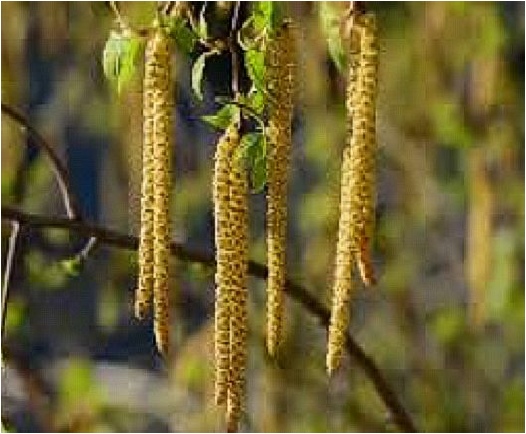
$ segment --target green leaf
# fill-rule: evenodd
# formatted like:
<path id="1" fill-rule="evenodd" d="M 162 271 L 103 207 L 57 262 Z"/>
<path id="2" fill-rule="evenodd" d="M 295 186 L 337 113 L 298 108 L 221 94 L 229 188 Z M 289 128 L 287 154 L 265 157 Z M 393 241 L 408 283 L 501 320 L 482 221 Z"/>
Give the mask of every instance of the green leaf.
<path id="1" fill-rule="evenodd" d="M 278 28 L 283 23 L 283 11 L 278 2 L 272 1 L 261 1 L 259 2 L 255 2 L 253 12 L 254 30 L 258 33 L 266 29 L 270 32 L 272 32 Z"/>
<path id="2" fill-rule="evenodd" d="M 257 33 L 267 28 L 270 29 L 272 28 L 272 21 L 274 13 L 274 1 L 260 1 L 254 3 L 253 15 L 254 21 L 254 27 Z"/>
<path id="3" fill-rule="evenodd" d="M 249 93 L 246 99 L 246 105 L 250 107 L 254 112 L 258 114 L 262 114 L 265 106 L 265 100 L 264 93 L 260 91 L 255 88 L 253 88 Z"/>
<path id="4" fill-rule="evenodd" d="M 432 122 L 436 136 L 444 146 L 456 148 L 468 148 L 475 143 L 475 138 L 465 122 L 461 106 L 454 100 L 445 96 L 435 101 L 430 108 Z"/>
<path id="5" fill-rule="evenodd" d="M 213 115 L 208 115 L 202 116 L 202 120 L 215 127 L 216 128 L 223 130 L 227 128 L 233 120 L 234 116 L 238 114 L 239 108 L 231 104 L 227 104 L 219 110 Z"/>
<path id="6" fill-rule="evenodd" d="M 245 158 L 247 166 L 250 168 L 251 181 L 253 192 L 257 193 L 263 190 L 266 183 L 266 142 L 264 134 L 260 132 L 255 133 L 248 133 L 243 136 L 240 143 L 240 152 L 239 156 Z"/>
<path id="7" fill-rule="evenodd" d="M 340 33 L 340 17 L 338 12 L 330 2 L 323 1 L 325 2 L 320 2 L 319 13 L 319 20 L 328 45 L 328 50 L 331 57 L 340 72 L 342 72 L 345 68 L 347 59 Z"/>
<path id="8" fill-rule="evenodd" d="M 168 30 L 168 35 L 174 39 L 179 49 L 185 53 L 190 54 L 194 50 L 195 44 L 198 40 L 198 36 L 186 25 L 186 21 L 181 17 L 168 17 L 166 23 Z"/>
<path id="9" fill-rule="evenodd" d="M 248 74 L 252 82 L 256 89 L 260 90 L 264 90 L 265 78 L 265 56 L 263 52 L 254 49 L 250 49 L 245 52 L 245 61 Z"/>
<path id="10" fill-rule="evenodd" d="M 267 180 L 266 175 L 266 159 L 260 159 L 255 161 L 254 165 L 252 166 L 251 175 L 252 191 L 255 193 L 260 193 L 264 189 Z"/>
<path id="11" fill-rule="evenodd" d="M 133 77 L 136 71 L 137 62 L 141 46 L 141 40 L 130 33 L 126 34 L 120 33 L 116 31 L 112 31 L 105 45 L 103 52 L 103 67 L 104 73 L 108 80 L 115 86 L 119 95 L 123 88 Z"/>
<path id="12" fill-rule="evenodd" d="M 78 276 L 82 268 L 82 262 L 80 258 L 79 257 L 75 257 L 73 258 L 64 260 L 60 263 L 65 273 L 69 276 L 73 277 Z"/>
<path id="13" fill-rule="evenodd" d="M 192 69 L 191 80 L 191 85 L 194 93 L 199 100 L 203 100 L 202 85 L 203 75 L 206 62 L 206 59 L 210 53 L 202 53 L 196 60 L 193 65 Z"/>

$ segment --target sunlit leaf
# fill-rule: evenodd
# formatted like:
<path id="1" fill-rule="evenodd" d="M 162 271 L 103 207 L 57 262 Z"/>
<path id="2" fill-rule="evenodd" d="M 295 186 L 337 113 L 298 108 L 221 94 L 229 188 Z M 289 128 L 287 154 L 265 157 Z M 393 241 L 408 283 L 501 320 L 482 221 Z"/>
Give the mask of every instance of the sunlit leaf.
<path id="1" fill-rule="evenodd" d="M 245 160 L 250 171 L 252 188 L 255 193 L 262 191 L 266 183 L 266 150 L 265 137 L 263 133 L 259 132 L 255 133 L 248 133 L 243 136 L 241 140 L 240 154 Z"/>
<path id="2" fill-rule="evenodd" d="M 199 100 L 203 100 L 202 84 L 204 71 L 206 60 L 208 53 L 202 53 L 196 60 L 193 65 L 192 69 L 191 80 L 192 89 L 194 93 Z"/>
<path id="3" fill-rule="evenodd" d="M 274 2 L 270 1 L 260 1 L 258 2 L 254 2 L 253 13 L 253 19 L 254 25 L 256 32 L 262 31 L 265 28 L 272 28 L 272 21 L 274 6 Z"/>
<path id="4" fill-rule="evenodd" d="M 345 69 L 346 61 L 346 55 L 340 33 L 340 16 L 337 9 L 329 2 L 320 2 L 318 11 L 319 13 L 319 18 L 324 35 L 328 45 L 328 50 L 331 57 L 340 72 Z"/>
<path id="5" fill-rule="evenodd" d="M 230 104 L 228 104 L 223 107 L 217 112 L 213 115 L 208 115 L 202 116 L 202 120 L 215 127 L 215 128 L 223 130 L 227 128 L 232 121 L 234 117 L 238 112 L 239 110 L 237 106 Z"/>
<path id="6" fill-rule="evenodd" d="M 123 88 L 133 77 L 136 71 L 137 63 L 141 47 L 141 40 L 130 33 L 124 34 L 116 31 L 112 31 L 105 45 L 103 52 L 103 67 L 104 73 L 107 78 L 115 87 L 119 95 Z"/>
<path id="7" fill-rule="evenodd" d="M 79 257 L 75 257 L 73 258 L 64 260 L 60 263 L 65 273 L 69 276 L 73 277 L 78 276 L 82 268 L 82 261 Z"/>
<path id="8" fill-rule="evenodd" d="M 198 40 L 198 36 L 186 25 L 186 21 L 182 18 L 177 16 L 175 17 L 169 17 L 167 20 L 168 32 L 170 36 L 174 39 L 179 49 L 185 53 L 190 54 L 194 50 L 195 44 Z"/>
<path id="9" fill-rule="evenodd" d="M 254 85 L 257 89 L 264 89 L 265 73 L 265 56 L 263 52 L 253 49 L 251 49 L 245 52 L 245 62 L 248 74 Z"/>

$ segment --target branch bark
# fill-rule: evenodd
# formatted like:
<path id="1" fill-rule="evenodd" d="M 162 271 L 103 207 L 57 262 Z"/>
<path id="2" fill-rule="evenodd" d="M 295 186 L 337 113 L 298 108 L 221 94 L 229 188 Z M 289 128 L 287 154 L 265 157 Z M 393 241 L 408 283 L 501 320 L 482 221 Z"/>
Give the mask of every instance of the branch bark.
<path id="1" fill-rule="evenodd" d="M 68 170 L 61 160 L 56 151 L 31 124 L 27 118 L 16 109 L 4 103 L 1 103 L 1 111 L 22 127 L 33 139 L 36 145 L 43 150 L 50 160 L 51 164 L 51 168 L 55 176 L 61 192 L 68 217 L 72 219 L 78 219 L 81 215 L 81 210 L 77 199 L 70 184 Z"/>
<path id="2" fill-rule="evenodd" d="M 136 250 L 138 246 L 138 238 L 82 221 L 59 217 L 49 217 L 41 215 L 27 213 L 8 206 L 2 206 L 1 211 L 2 219 L 17 223 L 26 228 L 60 228 L 72 231 L 88 237 L 95 237 L 99 242 L 116 247 L 131 250 Z M 346 351 L 361 368 L 372 383 L 377 392 L 390 412 L 396 425 L 404 432 L 417 432 L 416 427 L 408 413 L 372 358 L 368 356 L 348 332 L 347 334 Z M 330 311 L 304 287 L 287 279 L 285 292 L 294 300 L 300 304 L 311 314 L 317 318 L 325 328 L 329 325 Z M 195 262 L 211 267 L 215 266 L 214 253 L 189 248 L 181 243 L 171 243 L 172 254 L 182 261 Z M 267 277 L 268 270 L 266 266 L 250 260 L 249 265 L 249 273 L 254 277 L 263 279 Z"/>
<path id="3" fill-rule="evenodd" d="M 8 289 L 14 261 L 17 243 L 20 230 L 20 225 L 18 221 L 11 221 L 11 233 L 9 239 L 7 256 L 4 268 L 4 273 L 2 289 L 1 304 L 1 309 L 0 313 L 1 317 L 1 335 L 3 340 L 5 329 L 6 312 L 8 297 Z"/>

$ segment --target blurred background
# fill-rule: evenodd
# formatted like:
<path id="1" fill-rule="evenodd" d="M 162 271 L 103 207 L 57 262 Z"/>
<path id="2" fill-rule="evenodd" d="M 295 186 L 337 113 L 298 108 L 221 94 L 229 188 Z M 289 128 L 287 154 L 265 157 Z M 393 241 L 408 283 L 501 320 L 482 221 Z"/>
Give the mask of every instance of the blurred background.
<path id="1" fill-rule="evenodd" d="M 524 431 L 524 3 L 377 3 L 365 3 L 377 13 L 380 38 L 380 65 L 378 119 L 378 201 L 374 259 L 379 281 L 374 289 L 366 289 L 357 281 L 351 316 L 351 333 L 376 362 L 422 431 Z M 213 272 L 196 264 L 173 262 L 173 359 L 164 363 L 154 348 L 151 322 L 139 323 L 132 316 L 137 257 L 135 253 L 98 244 L 76 274 L 63 265 L 80 250 L 87 239 L 62 230 L 23 231 L 15 256 L 2 349 L 2 426 L 9 431 L 221 431 L 222 415 L 214 409 L 212 360 Z M 115 18 L 105 2 L 1 2 L 2 102 L 21 110 L 66 162 L 85 217 L 95 223 L 124 233 L 137 234 L 141 96 L 140 73 L 119 98 L 102 75 L 101 54 Z M 325 374 L 326 332 L 304 308 L 288 299 L 284 351 L 277 363 L 266 359 L 264 347 L 264 281 L 250 280 L 250 335 L 246 431 L 396 431 L 396 427 L 368 379 L 352 359 L 344 359 L 343 369 L 329 382 Z M 290 277 L 328 304 L 337 225 L 340 157 L 345 135 L 344 81 L 330 61 L 317 14 L 317 2 L 297 2 L 290 7 L 301 27 L 300 64 L 303 69 L 295 122 L 290 192 L 288 256 Z M 210 191 L 212 160 L 218 133 L 199 119 L 214 110 L 214 96 L 229 94 L 229 56 L 215 56 L 206 64 L 205 102 L 198 102 L 190 92 L 190 72 L 193 57 L 177 56 L 177 109 L 173 239 L 207 252 L 213 250 L 213 222 Z M 2 204 L 48 216 L 64 215 L 64 207 L 47 158 L 10 118 L 2 114 Z M 251 196 L 251 258 L 265 262 L 264 195 Z M 151 23 L 155 3 L 120 3 L 123 15 L 137 28 Z M 218 25 L 228 21 L 232 2 L 209 3 L 207 18 Z M 4 268 L 10 225 L 2 221 L 2 264 Z"/>

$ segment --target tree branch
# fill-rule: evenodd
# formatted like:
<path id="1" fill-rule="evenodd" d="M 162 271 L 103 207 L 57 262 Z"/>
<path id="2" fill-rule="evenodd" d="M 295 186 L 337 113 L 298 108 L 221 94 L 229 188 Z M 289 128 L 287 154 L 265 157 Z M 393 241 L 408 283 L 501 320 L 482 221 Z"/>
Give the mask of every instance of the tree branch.
<path id="1" fill-rule="evenodd" d="M 66 211 L 67 216 L 71 219 L 78 220 L 82 220 L 82 212 L 77 198 L 73 191 L 70 181 L 69 173 L 67 168 L 57 153 L 54 147 L 50 145 L 24 115 L 16 109 L 2 102 L 1 107 L 2 113 L 6 114 L 33 138 L 35 144 L 48 156 L 51 167 L 59 187 Z M 90 238 L 81 252 L 81 256 L 84 258 L 96 247 L 96 238 Z M 2 332 L 4 331 L 2 322 Z M 4 317 L 2 311 L 2 320 Z"/>
<path id="2" fill-rule="evenodd" d="M 17 223 L 28 228 L 63 228 L 86 236 L 95 237 L 101 243 L 125 249 L 136 250 L 138 246 L 138 238 L 82 221 L 59 217 L 50 217 L 23 212 L 8 206 L 2 206 L 1 211 L 2 219 Z M 352 337 L 349 332 L 347 334 L 346 351 L 353 358 L 373 384 L 377 392 L 392 415 L 393 420 L 403 432 L 417 432 L 415 425 L 407 412 L 375 363 L 364 351 Z M 320 321 L 323 326 L 327 327 L 329 323 L 330 311 L 306 289 L 300 285 L 288 280 L 285 289 L 286 293 Z M 172 242 L 171 247 L 172 254 L 182 261 L 195 262 L 211 267 L 215 266 L 214 253 L 191 249 L 182 244 Z M 268 270 L 266 266 L 250 260 L 249 265 L 249 273 L 254 277 L 263 279 L 267 277 Z"/>
<path id="3" fill-rule="evenodd" d="M 237 100 L 239 92 L 239 64 L 238 53 L 236 45 L 236 33 L 238 25 L 238 21 L 240 8 L 240 1 L 236 1 L 232 12 L 230 33 L 228 39 L 228 44 L 231 55 L 231 66 L 232 70 L 231 79 L 231 87 L 233 95 L 233 98 Z"/>
<path id="4" fill-rule="evenodd" d="M 81 210 L 77 199 L 70 184 L 68 171 L 53 147 L 49 144 L 31 124 L 27 118 L 20 112 L 14 108 L 4 103 L 1 103 L 1 111 L 21 126 L 33 139 L 36 145 L 43 150 L 50 160 L 51 164 L 51 168 L 54 174 L 60 189 L 68 217 L 72 219 L 78 219 L 81 215 Z"/>
<path id="5" fill-rule="evenodd" d="M 7 256 L 4 268 L 4 273 L 2 289 L 1 304 L 1 309 L 0 313 L 1 319 L 1 334 L 3 339 L 5 328 L 6 311 L 8 296 L 8 291 L 11 274 L 13 267 L 13 265 L 20 227 L 20 223 L 17 221 L 11 221 L 11 233 L 9 239 Z"/>

